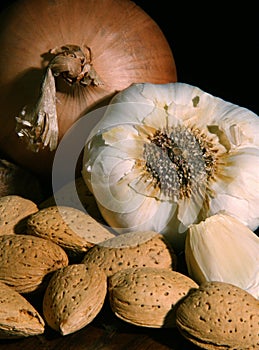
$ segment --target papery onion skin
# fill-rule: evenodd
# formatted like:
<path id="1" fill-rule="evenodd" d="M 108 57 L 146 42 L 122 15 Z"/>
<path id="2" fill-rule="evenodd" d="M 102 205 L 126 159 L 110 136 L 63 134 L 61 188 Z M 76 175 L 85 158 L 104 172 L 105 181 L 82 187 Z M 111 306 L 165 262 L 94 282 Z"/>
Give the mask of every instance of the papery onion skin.
<path id="1" fill-rule="evenodd" d="M 58 0 L 54 1 L 38 0 L 18 0 L 1 14 L 0 44 L 1 48 L 0 63 L 0 103 L 1 107 L 0 122 L 0 149 L 14 161 L 38 173 L 45 174 L 50 174 L 55 151 L 51 152 L 46 148 L 35 154 L 26 148 L 24 144 L 15 133 L 15 118 L 26 105 L 30 106 L 34 104 L 38 98 L 40 86 L 44 72 L 43 56 L 48 57 L 49 50 L 64 45 L 87 45 L 91 51 L 93 65 L 104 85 L 83 87 L 78 84 L 70 87 L 63 79 L 56 79 L 57 97 L 57 110 L 60 140 L 73 123 L 91 109 L 102 103 L 107 103 L 114 94 L 133 83 L 142 82 L 162 83 L 175 82 L 177 78 L 176 67 L 171 48 L 161 30 L 152 18 L 133 2 L 126 0 Z"/>

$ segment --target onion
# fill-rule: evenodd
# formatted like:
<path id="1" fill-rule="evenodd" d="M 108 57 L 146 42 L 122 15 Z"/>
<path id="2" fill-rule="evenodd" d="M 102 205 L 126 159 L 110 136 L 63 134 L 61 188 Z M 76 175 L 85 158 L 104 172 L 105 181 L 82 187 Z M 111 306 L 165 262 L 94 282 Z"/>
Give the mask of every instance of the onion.
<path id="1" fill-rule="evenodd" d="M 0 149 L 15 162 L 39 174 L 50 175 L 56 147 L 64 135 L 73 124 L 77 120 L 87 112 L 101 105 L 107 104 L 115 93 L 127 87 L 133 83 L 142 82 L 162 83 L 175 82 L 177 78 L 175 63 L 171 49 L 163 33 L 155 21 L 131 0 L 18 0 L 3 12 L 0 19 L 0 44 L 1 48 L 0 63 Z M 39 116 L 43 116 L 41 123 Z"/>

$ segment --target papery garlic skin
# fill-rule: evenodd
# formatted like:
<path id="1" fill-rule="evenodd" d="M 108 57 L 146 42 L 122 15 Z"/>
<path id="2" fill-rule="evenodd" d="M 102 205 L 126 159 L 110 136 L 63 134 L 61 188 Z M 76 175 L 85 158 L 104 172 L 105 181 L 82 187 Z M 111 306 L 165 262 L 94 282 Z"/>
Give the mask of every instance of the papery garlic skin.
<path id="1" fill-rule="evenodd" d="M 175 246 L 183 245 L 185 232 L 189 226 L 223 210 L 236 217 L 243 223 L 253 230 L 259 226 L 259 145 L 259 118 L 253 112 L 213 96 L 196 87 L 183 83 L 159 84 L 134 84 L 116 95 L 109 105 L 103 118 L 92 132 L 85 147 L 82 174 L 86 183 L 93 193 L 103 216 L 109 225 L 119 232 L 142 230 L 154 230 L 166 234 Z"/>
<path id="2" fill-rule="evenodd" d="M 235 218 L 224 213 L 218 213 L 197 224 L 191 225 L 187 232 L 185 246 L 185 257 L 189 275 L 199 284 L 205 281 L 220 281 L 230 283 L 240 287 L 259 299 L 259 237 L 252 231 Z"/>

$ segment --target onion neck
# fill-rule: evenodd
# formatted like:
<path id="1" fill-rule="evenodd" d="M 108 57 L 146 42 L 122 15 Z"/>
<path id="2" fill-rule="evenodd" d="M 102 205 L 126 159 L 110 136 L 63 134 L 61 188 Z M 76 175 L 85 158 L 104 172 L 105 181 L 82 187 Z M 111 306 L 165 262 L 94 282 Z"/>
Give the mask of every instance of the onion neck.
<path id="1" fill-rule="evenodd" d="M 57 149 L 59 132 L 58 127 L 58 120 L 56 108 L 56 92 L 55 77 L 61 76 L 70 85 L 78 83 L 84 86 L 92 85 L 97 86 L 102 84 L 102 82 L 92 65 L 91 60 L 91 50 L 86 46 L 82 48 L 76 45 L 65 45 L 67 46 L 57 47 L 49 51 L 54 56 L 48 64 L 41 86 L 39 97 L 35 106 L 29 110 L 25 107 L 16 118 L 16 131 L 19 137 L 23 138 L 27 144 L 28 148 L 36 153 L 41 149 L 47 147 L 52 151 Z"/>

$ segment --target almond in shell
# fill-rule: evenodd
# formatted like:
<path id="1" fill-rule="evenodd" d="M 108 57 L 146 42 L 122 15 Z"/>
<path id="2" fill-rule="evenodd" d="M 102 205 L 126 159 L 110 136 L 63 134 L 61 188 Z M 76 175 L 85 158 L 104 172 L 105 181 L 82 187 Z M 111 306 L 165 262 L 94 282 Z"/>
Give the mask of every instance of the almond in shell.
<path id="1" fill-rule="evenodd" d="M 50 274 L 54 271 L 64 266 L 68 265 L 68 258 L 66 253 L 61 247 L 50 241 L 45 239 L 29 235 L 4 235 L 0 237 L 0 281 L 1 281 L 14 288 L 18 293 L 27 293 L 42 289 L 45 285 Z"/>
<path id="2" fill-rule="evenodd" d="M 107 278 L 103 271 L 97 268 L 87 269 L 84 264 L 73 264 L 60 269 L 54 273 L 46 289 L 43 300 L 43 314 L 48 325 L 53 329 L 59 332 L 63 335 L 74 333 L 87 325 L 94 319 L 101 309 L 104 303 L 107 291 Z"/>
<path id="3" fill-rule="evenodd" d="M 0 339 L 6 339 L 19 338 L 31 336 L 38 335 L 43 333 L 45 329 L 45 323 L 43 319 L 39 313 L 22 295 L 17 292 L 12 288 L 1 282 L 0 283 Z"/>
<path id="4" fill-rule="evenodd" d="M 8 195 L 0 198 L 0 235 L 8 234 L 21 233 L 25 233 L 26 227 L 26 221 L 28 216 L 38 211 L 38 207 L 34 202 L 30 200 L 17 195 Z"/>
<path id="5" fill-rule="evenodd" d="M 62 206 L 52 206 L 40 210 L 36 213 L 30 216 L 27 221 L 27 233 L 29 234 L 48 239 L 59 245 L 68 252 L 76 254 L 84 253 L 91 247 L 98 243 L 111 238 L 115 235 L 85 212 L 72 207 Z"/>
<path id="6" fill-rule="evenodd" d="M 187 296 L 179 305 L 176 312 L 176 324 L 181 333 L 185 337 L 191 342 L 203 349 L 214 350 L 225 350 L 229 349 L 242 350 L 254 350 L 259 349 L 259 300 L 240 288 L 231 284 L 223 282 L 203 282 L 199 288 L 191 292 Z"/>
<path id="7" fill-rule="evenodd" d="M 153 267 L 158 267 L 172 269 L 176 269 L 177 259 L 175 254 L 172 248 L 163 235 L 153 231 L 141 231 L 137 232 L 131 232 L 119 235 L 105 241 L 94 246 L 87 252 L 81 262 L 88 266 L 92 264 L 103 269 L 107 276 L 108 277 L 121 270 L 133 267 L 142 267 L 146 266 Z"/>
<path id="8" fill-rule="evenodd" d="M 179 272 L 167 269 L 147 267 L 142 267 L 138 268 L 132 268 L 120 271 L 115 274 L 108 279 L 108 288 L 111 307 L 116 316 L 125 321 L 138 326 L 157 328 L 168 328 L 175 327 L 175 305 L 192 289 L 198 288 L 198 285 L 191 279 L 185 275 Z"/>

